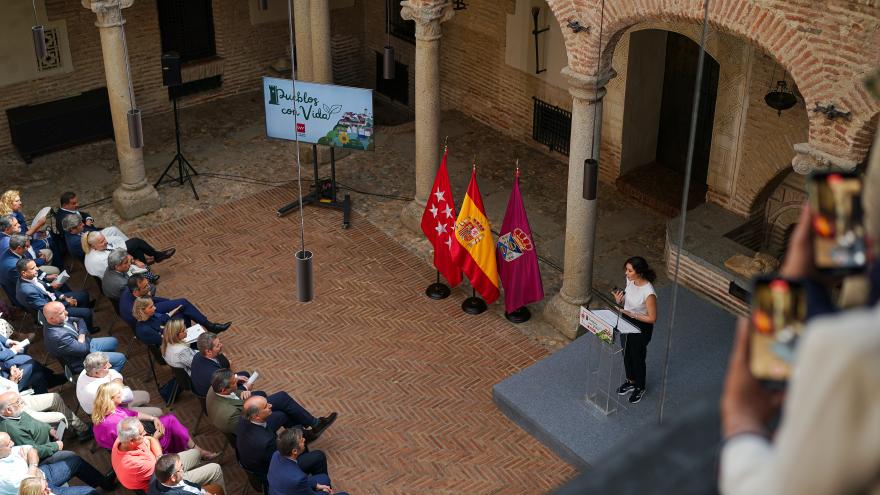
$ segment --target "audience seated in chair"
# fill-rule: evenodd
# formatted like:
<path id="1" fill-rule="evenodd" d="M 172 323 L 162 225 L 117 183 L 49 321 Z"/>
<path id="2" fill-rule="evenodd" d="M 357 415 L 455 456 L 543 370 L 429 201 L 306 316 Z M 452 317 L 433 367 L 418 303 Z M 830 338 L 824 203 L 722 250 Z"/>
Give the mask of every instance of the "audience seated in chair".
<path id="1" fill-rule="evenodd" d="M 134 299 L 148 297 L 152 299 L 156 307 L 157 314 L 169 313 L 180 307 L 177 315 L 183 318 L 187 326 L 197 323 L 204 327 L 206 331 L 217 333 L 223 332 L 231 326 L 231 322 L 221 323 L 213 323 L 193 304 L 186 298 L 167 299 L 155 295 L 156 289 L 143 275 L 133 275 L 127 278 L 126 286 L 119 298 L 119 311 L 122 317 L 130 326 L 135 327 L 138 322 L 133 313 Z"/>
<path id="2" fill-rule="evenodd" d="M 23 307 L 36 312 L 42 311 L 46 304 L 55 301 L 67 308 L 70 315 L 84 320 L 90 328 L 92 328 L 93 316 L 92 308 L 94 304 L 87 292 L 60 292 L 58 284 L 54 282 L 48 286 L 38 278 L 38 273 L 34 261 L 26 259 L 19 259 L 15 265 L 19 273 L 19 279 L 16 286 L 16 298 Z"/>
<path id="3" fill-rule="evenodd" d="M 43 394 L 47 392 L 49 388 L 66 383 L 64 375 L 56 375 L 48 368 L 39 363 L 26 353 L 27 349 L 21 342 L 12 339 L 8 339 L 0 335 L 0 376 L 17 384 L 17 391 L 23 391 L 30 388 L 36 393 Z"/>
<path id="4" fill-rule="evenodd" d="M 306 474 L 298 462 L 298 458 L 305 452 L 305 441 L 302 430 L 296 427 L 281 432 L 276 443 L 277 451 L 272 456 L 268 473 L 269 495 L 324 495 L 324 493 L 334 493 L 338 495 L 348 495 L 343 492 L 333 492 L 330 477 L 326 473 L 312 475 Z"/>
<path id="5" fill-rule="evenodd" d="M 30 242 L 25 235 L 15 234 L 10 237 L 8 249 L 0 254 L 0 283 L 9 295 L 15 296 L 15 289 L 19 274 L 16 266 L 18 261 L 23 258 L 33 260 L 37 266 L 39 272 L 38 276 L 47 282 L 52 282 L 60 272 L 58 268 L 48 264 L 47 259 L 38 255 L 35 259 L 29 250 L 30 246 Z"/>
<path id="6" fill-rule="evenodd" d="M 23 406 L 22 410 L 36 420 L 54 426 L 62 421 L 66 422 L 77 435 L 80 441 L 91 439 L 91 429 L 89 425 L 81 420 L 64 402 L 59 393 L 34 393 L 26 395 L 19 395 Z M 18 384 L 6 378 L 0 378 L 0 394 L 8 392 L 18 392 Z"/>
<path id="7" fill-rule="evenodd" d="M 44 257 L 51 263 L 55 255 L 43 229 L 45 225 L 47 216 L 42 218 L 29 227 L 22 210 L 23 204 L 18 190 L 8 190 L 0 196 L 0 216 L 11 215 L 18 221 L 19 229 L 18 234 L 23 235 L 33 240 L 33 245 L 35 252 L 42 252 Z"/>
<path id="8" fill-rule="evenodd" d="M 133 417 L 151 424 L 154 438 L 158 440 L 164 452 L 177 453 L 192 448 L 199 449 L 205 456 L 213 454 L 197 446 L 190 437 L 188 429 L 172 414 L 157 416 L 146 414 L 126 408 L 123 404 L 123 385 L 115 380 L 99 386 L 92 414 L 93 428 L 96 443 L 100 446 L 108 449 L 112 448 L 117 435 L 117 425 L 126 418 Z"/>
<path id="9" fill-rule="evenodd" d="M 223 495 L 223 488 L 219 485 L 202 485 L 186 480 L 184 475 L 185 467 L 181 458 L 178 454 L 165 454 L 156 461 L 154 476 L 150 483 L 147 495 Z"/>
<path id="10" fill-rule="evenodd" d="M 148 436 L 143 425 L 136 417 L 122 419 L 117 428 L 117 438 L 113 445 L 111 452 L 112 465 L 121 484 L 131 490 L 147 490 L 155 469 L 156 463 L 163 453 L 159 440 L 153 435 Z M 214 460 L 220 454 L 210 453 L 196 448 L 192 448 L 179 453 L 182 464 L 184 479 L 197 484 L 215 484 L 226 490 L 222 470 L 218 464 L 212 463 L 197 467 L 201 460 Z"/>
<path id="11" fill-rule="evenodd" d="M 85 322 L 80 318 L 72 317 L 68 318 L 68 310 L 59 302 L 50 302 L 45 305 L 43 312 L 46 323 L 44 330 L 44 342 L 47 352 L 69 366 L 72 372 L 79 374 L 83 369 L 83 361 L 89 353 L 101 351 L 106 353 L 112 368 L 121 372 L 127 358 L 121 353 L 115 351 L 119 343 L 115 337 L 106 337 L 92 338 Z"/>
<path id="12" fill-rule="evenodd" d="M 17 495 L 23 480 L 30 477 L 37 477 L 42 474 L 51 492 L 60 495 L 98 495 L 94 487 L 100 487 L 106 491 L 114 490 L 116 482 L 114 475 L 103 475 L 92 466 L 74 453 L 65 451 L 65 456 L 55 462 L 40 463 L 36 449 L 28 445 L 16 445 L 7 433 L 0 433 L 0 495 Z M 75 477 L 89 486 L 62 486 Z"/>
<path id="13" fill-rule="evenodd" d="M 273 409 L 271 404 L 263 397 L 255 395 L 248 398 L 244 403 L 241 417 L 238 421 L 235 429 L 236 447 L 239 462 L 245 469 L 265 475 L 268 471 L 272 455 L 276 450 L 277 433 L 281 427 L 286 427 L 283 416 Z M 326 457 L 323 452 L 317 450 L 302 453 L 297 460 L 302 470 L 308 475 L 327 474 L 327 464 Z M 308 443 L 310 437 L 315 438 L 313 432 L 304 432 L 303 435 Z"/>
<path id="14" fill-rule="evenodd" d="M 103 352 L 92 352 L 86 356 L 83 362 L 84 369 L 80 374 L 76 384 L 76 395 L 80 405 L 85 413 L 91 415 L 93 411 L 98 389 L 101 385 L 112 381 L 123 384 L 123 376 L 117 371 L 112 369 L 107 354 Z M 134 390 L 123 386 L 127 390 L 124 394 L 127 398 L 130 393 L 131 399 L 124 405 L 130 409 L 152 416 L 158 416 L 162 414 L 161 408 L 149 406 L 150 394 L 144 390 Z"/>
<path id="15" fill-rule="evenodd" d="M 244 402 L 253 395 L 260 395 L 265 396 L 265 392 L 252 392 L 248 390 L 238 390 L 239 378 L 227 368 L 214 371 L 212 378 L 212 386 L 206 397 L 206 403 L 208 416 L 214 426 L 224 433 L 235 433 L 241 416 Z M 301 426 L 306 428 L 307 439 L 314 442 L 336 419 L 337 413 L 333 412 L 328 417 L 316 418 L 285 392 L 279 392 L 269 396 L 264 399 L 271 414 L 269 424 L 274 431 L 281 427 Z"/>
<path id="16" fill-rule="evenodd" d="M 107 258 L 111 252 L 117 249 L 122 249 L 131 254 L 135 259 L 132 263 L 127 274 L 143 274 L 153 281 L 158 280 L 158 275 L 152 273 L 149 266 L 145 262 L 140 260 L 136 254 L 128 245 L 134 243 L 134 239 L 121 243 L 111 244 L 109 241 L 102 233 L 93 231 L 83 234 L 81 240 L 81 246 L 85 254 L 84 263 L 87 272 L 91 275 L 102 279 L 108 266 Z M 166 257 L 159 256 L 163 261 Z"/>
<path id="17" fill-rule="evenodd" d="M 168 365 L 175 368 L 180 368 L 185 370 L 187 375 L 191 375 L 191 367 L 193 359 L 197 352 L 190 344 L 187 344 L 185 340 L 187 333 L 186 327 L 183 320 L 179 318 L 172 318 L 165 326 L 161 348 L 162 355 Z"/>
<path id="18" fill-rule="evenodd" d="M 205 398 L 211 387 L 213 374 L 216 370 L 224 368 L 232 369 L 231 363 L 223 353 L 223 345 L 218 335 L 207 331 L 199 336 L 197 342 L 198 353 L 194 356 L 191 366 L 191 375 L 194 394 Z M 239 390 L 246 390 L 244 384 L 250 375 L 247 371 L 236 372 Z"/>

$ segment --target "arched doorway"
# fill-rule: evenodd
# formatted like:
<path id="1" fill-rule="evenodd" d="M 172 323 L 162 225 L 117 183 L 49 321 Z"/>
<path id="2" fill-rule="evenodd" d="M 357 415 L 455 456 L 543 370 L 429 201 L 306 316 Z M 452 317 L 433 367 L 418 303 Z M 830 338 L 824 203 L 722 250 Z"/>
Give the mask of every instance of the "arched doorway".
<path id="1" fill-rule="evenodd" d="M 686 36 L 671 31 L 648 29 L 631 33 L 627 70 L 627 86 L 625 96 L 620 176 L 617 182 L 619 188 L 655 208 L 672 216 L 679 211 L 688 151 L 688 142 L 693 105 L 693 93 L 700 49 L 699 45 Z M 707 54 L 704 61 L 699 106 L 697 112 L 697 128 L 688 209 L 705 202 L 720 67 L 718 62 Z"/>

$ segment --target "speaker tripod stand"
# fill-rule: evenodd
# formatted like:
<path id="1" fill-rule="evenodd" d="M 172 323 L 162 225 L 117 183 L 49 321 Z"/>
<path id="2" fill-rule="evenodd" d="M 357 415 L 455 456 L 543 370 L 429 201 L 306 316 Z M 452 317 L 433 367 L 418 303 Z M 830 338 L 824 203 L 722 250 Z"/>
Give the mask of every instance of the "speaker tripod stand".
<path id="1" fill-rule="evenodd" d="M 301 197 L 301 202 L 303 206 L 311 204 L 317 206 L 342 210 L 343 214 L 343 219 L 342 228 L 347 230 L 350 226 L 351 208 L 351 199 L 349 194 L 345 194 L 342 203 L 337 199 L 337 192 L 335 154 L 334 148 L 330 147 L 331 178 L 330 176 L 328 195 L 324 196 L 322 182 L 319 177 L 318 168 L 318 149 L 316 144 L 312 144 L 313 160 L 313 168 L 314 180 L 313 191 Z M 299 208 L 300 200 L 292 201 L 277 209 L 276 216 L 281 217 Z"/>
<path id="2" fill-rule="evenodd" d="M 199 175 L 197 170 L 193 167 L 181 151 L 181 141 L 179 121 L 178 98 L 175 89 L 171 88 L 175 129 L 176 147 L 176 153 L 154 185 L 157 189 L 163 182 L 176 182 L 181 185 L 188 181 L 195 199 L 200 200 L 191 177 Z M 176 178 L 169 173 L 176 162 L 179 175 Z"/>

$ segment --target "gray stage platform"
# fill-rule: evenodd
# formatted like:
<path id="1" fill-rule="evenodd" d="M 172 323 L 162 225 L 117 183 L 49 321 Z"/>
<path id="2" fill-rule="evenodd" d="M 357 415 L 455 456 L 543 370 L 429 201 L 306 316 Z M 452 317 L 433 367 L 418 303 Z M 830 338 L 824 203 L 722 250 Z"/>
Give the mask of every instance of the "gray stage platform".
<path id="1" fill-rule="evenodd" d="M 585 398 L 588 368 L 587 357 L 597 353 L 589 347 L 598 345 L 594 335 L 585 335 L 543 360 L 493 386 L 493 400 L 504 414 L 575 467 L 582 469 L 597 465 L 621 448 L 657 429 L 663 360 L 668 329 L 672 290 L 669 286 L 658 291 L 659 316 L 648 351 L 648 392 L 639 404 L 630 405 L 625 396 L 620 398 L 627 407 L 607 416 Z M 675 328 L 673 332 L 664 418 L 668 419 L 684 413 L 694 402 L 718 401 L 734 330 L 735 317 L 684 288 L 679 288 Z"/>

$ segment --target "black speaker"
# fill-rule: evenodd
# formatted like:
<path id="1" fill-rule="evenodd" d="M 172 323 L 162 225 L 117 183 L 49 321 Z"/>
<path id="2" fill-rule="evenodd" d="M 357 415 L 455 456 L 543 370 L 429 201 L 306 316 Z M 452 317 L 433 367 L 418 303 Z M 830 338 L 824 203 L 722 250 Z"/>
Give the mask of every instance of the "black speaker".
<path id="1" fill-rule="evenodd" d="M 182 84 L 180 62 L 180 56 L 178 53 L 171 51 L 161 55 L 162 74 L 163 86 L 177 86 Z"/>

